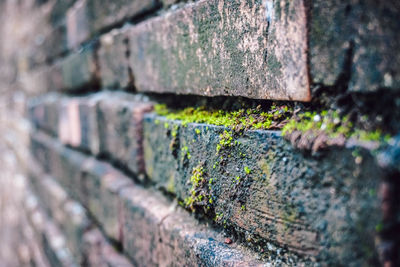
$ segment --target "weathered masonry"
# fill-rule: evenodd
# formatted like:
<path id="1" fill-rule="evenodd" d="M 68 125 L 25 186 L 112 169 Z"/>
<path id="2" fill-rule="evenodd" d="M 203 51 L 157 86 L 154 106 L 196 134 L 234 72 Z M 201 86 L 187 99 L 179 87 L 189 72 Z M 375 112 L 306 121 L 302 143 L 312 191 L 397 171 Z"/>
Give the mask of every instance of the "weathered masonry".
<path id="1" fill-rule="evenodd" d="M 397 1 L 253 0 L 207 0 L 191 1 L 163 0 L 103 1 L 96 0 L 40 1 L 29 0 L 25 4 L 6 1 L 0 5 L 5 11 L 19 6 L 16 12 L 33 33 L 26 32 L 19 51 L 15 51 L 18 86 L 28 97 L 26 116 L 30 122 L 30 156 L 27 166 L 28 185 L 24 209 L 28 224 L 35 234 L 34 245 L 39 265 L 64 266 L 359 266 L 400 264 L 398 191 L 400 187 L 399 177 L 400 85 L 400 6 Z"/>

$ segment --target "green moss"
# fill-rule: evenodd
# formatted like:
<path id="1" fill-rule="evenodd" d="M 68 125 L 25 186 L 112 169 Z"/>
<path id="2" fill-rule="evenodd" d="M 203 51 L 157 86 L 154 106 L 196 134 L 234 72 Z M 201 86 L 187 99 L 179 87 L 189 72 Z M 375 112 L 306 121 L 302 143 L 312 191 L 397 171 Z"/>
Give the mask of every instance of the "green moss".
<path id="1" fill-rule="evenodd" d="M 319 113 L 315 112 L 307 112 L 300 114 L 297 118 L 293 118 L 283 127 L 282 132 L 284 136 L 294 131 L 307 132 L 316 136 L 322 133 L 326 134 L 330 138 L 336 138 L 341 136 L 347 138 L 353 138 L 365 141 L 386 141 L 390 139 L 390 135 L 383 135 L 382 131 L 378 129 L 373 131 L 367 131 L 356 128 L 350 120 L 348 116 L 341 117 L 336 111 L 323 111 Z"/>
<path id="2" fill-rule="evenodd" d="M 232 144 L 233 138 L 233 133 L 226 130 L 224 130 L 224 132 L 219 136 L 220 138 L 220 140 L 218 144 L 217 145 L 216 150 L 217 154 L 219 153 L 221 149 L 230 147 L 234 144 Z"/>
<path id="3" fill-rule="evenodd" d="M 246 167 L 245 165 L 244 170 L 246 174 L 250 174 L 251 173 L 251 169 L 247 166 Z"/>
<path id="4" fill-rule="evenodd" d="M 190 159 L 191 157 L 191 155 L 187 146 L 185 146 L 187 145 L 183 146 L 182 150 L 182 154 L 183 158 L 187 157 L 185 158 Z"/>
<path id="5" fill-rule="evenodd" d="M 184 202 L 184 206 L 194 212 L 199 208 L 203 207 L 203 212 L 206 213 L 210 210 L 211 206 L 214 202 L 211 193 L 211 187 L 213 183 L 214 179 L 211 178 L 207 181 L 203 166 L 199 164 L 197 167 L 193 168 L 192 173 L 190 180 L 191 185 L 190 193 L 189 197 L 185 198 Z"/>
<path id="6" fill-rule="evenodd" d="M 196 134 L 200 135 L 199 134 L 201 133 L 200 129 L 195 129 Z"/>
<path id="7" fill-rule="evenodd" d="M 194 122 L 210 124 L 227 127 L 235 130 L 256 129 L 279 129 L 284 122 L 291 116 L 292 110 L 285 105 L 280 106 L 272 105 L 268 111 L 262 112 L 260 107 L 249 109 L 240 109 L 232 111 L 227 111 L 211 109 L 208 109 L 204 107 L 197 107 L 199 108 L 189 107 L 184 109 L 178 110 L 169 109 L 165 104 L 159 104 L 155 106 L 155 112 L 160 115 L 172 120 L 181 120 L 183 125 Z"/>
<path id="8" fill-rule="evenodd" d="M 380 223 L 378 223 L 375 227 L 376 232 L 378 232 L 378 233 L 382 231 L 384 226 L 382 222 Z"/>

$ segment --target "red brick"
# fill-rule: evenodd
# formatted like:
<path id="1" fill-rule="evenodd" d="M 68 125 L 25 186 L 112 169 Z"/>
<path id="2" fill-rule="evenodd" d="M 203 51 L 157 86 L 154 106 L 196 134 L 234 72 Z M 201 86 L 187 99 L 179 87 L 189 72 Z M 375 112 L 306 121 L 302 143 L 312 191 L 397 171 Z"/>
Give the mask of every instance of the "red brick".
<path id="1" fill-rule="evenodd" d="M 144 172 L 144 165 L 142 141 L 143 137 L 143 117 L 145 113 L 152 110 L 152 104 L 138 101 L 132 96 L 128 94 L 115 94 L 108 98 L 104 98 L 99 101 L 98 114 L 98 119 L 100 142 L 100 147 L 101 153 L 117 161 L 122 165 L 126 167 L 135 174 L 140 174 Z"/>

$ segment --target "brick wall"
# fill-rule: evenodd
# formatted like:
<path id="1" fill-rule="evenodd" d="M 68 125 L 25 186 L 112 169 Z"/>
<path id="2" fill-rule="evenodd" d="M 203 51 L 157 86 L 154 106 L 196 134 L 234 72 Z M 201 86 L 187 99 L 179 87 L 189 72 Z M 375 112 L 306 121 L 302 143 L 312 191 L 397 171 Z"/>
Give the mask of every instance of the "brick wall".
<path id="1" fill-rule="evenodd" d="M 310 110 L 335 110 L 349 115 L 356 125 L 376 127 L 393 136 L 399 131 L 399 102 L 400 58 L 396 52 L 400 47 L 398 12 L 400 8 L 396 1 L 351 1 L 239 1 L 215 0 L 183 1 L 152 0 L 116 1 L 80 0 L 58 1 L 32 1 L 21 3 L 6 1 L 0 4 L 20 25 L 15 39 L 19 49 L 4 46 L 17 70 L 16 85 L 28 98 L 24 114 L 30 123 L 30 156 L 26 160 L 27 185 L 21 214 L 28 231 L 22 235 L 32 255 L 31 263 L 40 266 L 295 266 L 396 264 L 399 247 L 397 196 L 398 184 L 398 140 L 394 137 L 388 142 L 365 141 L 360 138 L 329 138 L 296 132 L 284 138 L 279 125 L 271 130 L 251 129 L 236 131 L 231 127 L 198 122 L 187 122 L 153 112 L 161 104 L 176 107 L 207 105 L 227 110 L 241 105 L 245 107 L 287 105 L 295 111 L 292 115 Z M 231 144 L 220 144 L 231 133 Z"/>

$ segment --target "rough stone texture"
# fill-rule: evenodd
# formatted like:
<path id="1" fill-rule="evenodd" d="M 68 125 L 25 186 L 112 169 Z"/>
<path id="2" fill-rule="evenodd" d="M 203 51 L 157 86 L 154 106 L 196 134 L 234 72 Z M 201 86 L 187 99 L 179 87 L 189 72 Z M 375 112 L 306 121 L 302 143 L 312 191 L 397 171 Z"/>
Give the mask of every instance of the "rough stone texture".
<path id="1" fill-rule="evenodd" d="M 127 258 L 117 252 L 105 239 L 101 233 L 98 229 L 94 229 L 89 231 L 83 236 L 84 244 L 84 253 L 86 256 L 85 264 L 88 266 L 109 267 L 129 267 L 133 266 L 128 260 Z"/>
<path id="2" fill-rule="evenodd" d="M 132 86 L 132 78 L 130 73 L 128 60 L 129 56 L 128 47 L 128 40 L 126 34 L 128 27 L 126 27 L 120 30 L 114 30 L 102 36 L 100 40 L 99 57 L 100 72 L 102 87 L 110 89 L 117 88 L 126 88 Z"/>
<path id="3" fill-rule="evenodd" d="M 400 7 L 397 1 L 362 1 L 358 0 L 349 2 L 337 1 L 312 1 L 311 5 L 310 22 L 309 50 L 310 56 L 310 72 L 314 83 L 319 83 L 330 86 L 343 81 L 343 76 L 349 76 L 349 91 L 366 92 L 374 91 L 380 88 L 399 88 L 400 72 L 400 56 L 392 51 L 400 50 L 400 42 L 398 36 L 400 25 L 398 18 Z"/>
<path id="4" fill-rule="evenodd" d="M 208 1 L 202 0 L 175 11 L 139 24 L 130 30 L 130 39 L 131 65 L 137 90 L 144 92 L 165 92 L 181 94 L 192 94 L 212 96 L 219 95 L 231 95 L 265 99 L 278 99 L 308 101 L 310 97 L 307 64 L 307 48 L 306 9 L 303 0 L 289 1 L 267 1 L 266 5 L 258 1 Z"/>
<path id="5" fill-rule="evenodd" d="M 378 204 L 376 193 L 379 183 L 378 177 L 382 175 L 372 160 L 370 154 L 359 147 L 344 149 L 332 149 L 318 157 L 300 153 L 294 149 L 279 136 L 279 132 L 263 131 L 248 131 L 234 138 L 231 147 L 226 147 L 217 152 L 216 148 L 220 141 L 220 136 L 225 128 L 201 124 L 189 124 L 185 127 L 178 122 L 152 115 L 146 115 L 144 123 L 144 153 L 147 173 L 150 179 L 160 187 L 174 194 L 181 199 L 190 198 L 192 185 L 190 179 L 193 169 L 202 167 L 204 171 L 204 181 L 194 190 L 203 196 L 202 201 L 195 201 L 194 206 L 197 212 L 207 214 L 219 224 L 242 233 L 249 243 L 264 239 L 286 247 L 291 251 L 325 262 L 364 264 L 376 261 L 373 242 L 376 226 L 380 219 Z"/>
<path id="6" fill-rule="evenodd" d="M 108 157 L 115 160 L 136 174 L 141 174 L 144 170 L 144 165 L 142 153 L 142 122 L 144 113 L 152 110 L 152 104 L 138 101 L 133 97 L 127 94 L 115 94 L 109 97 L 101 99 L 98 105 L 98 119 L 100 142 L 100 151 Z"/>

